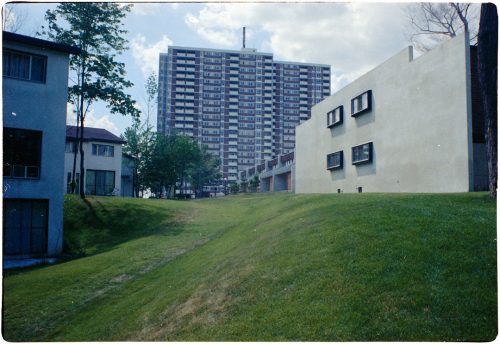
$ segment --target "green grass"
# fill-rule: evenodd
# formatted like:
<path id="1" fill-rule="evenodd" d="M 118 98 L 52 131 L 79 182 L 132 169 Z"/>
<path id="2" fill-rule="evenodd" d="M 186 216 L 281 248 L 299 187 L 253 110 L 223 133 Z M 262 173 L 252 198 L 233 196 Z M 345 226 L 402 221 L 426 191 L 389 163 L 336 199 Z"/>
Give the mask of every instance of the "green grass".
<path id="1" fill-rule="evenodd" d="M 396 194 L 354 194 L 330 195 L 254 194 L 188 202 L 89 197 L 87 204 L 70 196 L 65 200 L 65 250 L 84 256 L 55 265 L 6 273 L 3 283 L 3 336 L 8 341 L 109 341 L 117 340 L 223 341 L 416 341 L 491 341 L 497 336 L 496 202 L 483 193 L 436 195 Z"/>

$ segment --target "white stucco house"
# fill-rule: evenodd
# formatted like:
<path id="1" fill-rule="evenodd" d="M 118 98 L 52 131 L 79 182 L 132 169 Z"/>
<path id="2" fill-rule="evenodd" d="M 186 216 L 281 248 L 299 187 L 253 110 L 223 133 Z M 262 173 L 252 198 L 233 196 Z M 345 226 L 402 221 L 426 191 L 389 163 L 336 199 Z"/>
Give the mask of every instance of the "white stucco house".
<path id="1" fill-rule="evenodd" d="M 415 59 L 410 46 L 313 107 L 311 118 L 297 127 L 296 132 L 295 184 L 297 193 L 378 192 L 465 192 L 486 189 L 488 183 L 485 145 L 484 140 L 484 117 L 478 89 L 475 61 L 475 47 L 470 47 L 467 35 L 461 35 L 444 43 L 433 50 Z"/>
<path id="2" fill-rule="evenodd" d="M 35 258 L 43 259 L 55 256 L 61 252 L 63 244 L 63 193 L 61 189 L 53 186 L 63 184 L 66 111 L 66 106 L 68 87 L 69 55 L 80 53 L 77 48 L 8 32 L 3 32 L 3 90 L 3 253 L 4 267 L 7 261 Z"/>
<path id="3" fill-rule="evenodd" d="M 122 145 L 126 142 L 119 137 L 104 129 L 99 128 L 85 127 L 83 144 L 85 176 L 85 192 L 87 195 L 110 196 L 120 196 L 121 181 L 122 173 Z M 63 185 L 66 193 L 70 193 L 72 189 L 68 186 L 72 179 L 74 156 L 75 149 L 77 144 L 76 137 L 77 137 L 76 126 L 67 126 L 66 133 L 66 144 L 64 166 L 64 171 L 65 179 Z M 76 173 L 77 187 L 75 193 L 79 194 L 80 164 L 80 156 L 78 152 L 76 162 Z"/>

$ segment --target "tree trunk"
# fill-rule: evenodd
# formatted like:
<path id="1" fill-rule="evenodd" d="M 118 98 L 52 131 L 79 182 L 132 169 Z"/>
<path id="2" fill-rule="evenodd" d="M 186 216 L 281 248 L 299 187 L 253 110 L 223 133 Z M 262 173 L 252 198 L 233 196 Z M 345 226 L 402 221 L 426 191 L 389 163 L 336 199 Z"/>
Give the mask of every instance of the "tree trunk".
<path id="1" fill-rule="evenodd" d="M 82 115 L 81 119 L 80 132 L 80 139 L 79 143 L 80 151 L 80 184 L 80 196 L 83 200 L 85 197 L 85 192 L 84 188 L 85 182 L 84 184 L 85 179 L 84 158 L 83 142 L 84 132 L 84 120 Z"/>
<path id="2" fill-rule="evenodd" d="M 85 192 L 84 188 L 85 182 L 84 156 L 83 144 L 84 134 L 84 121 L 86 113 L 84 110 L 84 106 L 85 78 L 85 59 L 82 54 L 82 61 L 81 72 L 80 79 L 81 77 L 80 102 L 80 136 L 79 140 L 80 160 L 80 196 L 83 200 L 85 197 Z M 84 49 L 81 50 L 85 51 Z"/>
<path id="3" fill-rule="evenodd" d="M 478 75 L 482 93 L 482 97 L 485 115 L 485 137 L 487 150 L 489 177 L 489 189 L 491 196 L 496 197 L 497 189 L 497 170 L 498 166 L 497 155 L 497 124 L 498 120 L 497 105 L 497 67 L 498 63 L 497 59 L 498 45 L 498 19 L 496 7 L 493 3 L 483 3 L 481 6 L 481 13 L 478 37 L 478 45 L 477 49 L 478 61 Z"/>
<path id="4" fill-rule="evenodd" d="M 71 194 L 75 194 L 76 182 L 76 165 L 77 157 L 79 149 L 79 114 L 77 113 L 76 133 L 76 141 L 74 154 L 73 159 L 72 179 L 71 184 Z"/>

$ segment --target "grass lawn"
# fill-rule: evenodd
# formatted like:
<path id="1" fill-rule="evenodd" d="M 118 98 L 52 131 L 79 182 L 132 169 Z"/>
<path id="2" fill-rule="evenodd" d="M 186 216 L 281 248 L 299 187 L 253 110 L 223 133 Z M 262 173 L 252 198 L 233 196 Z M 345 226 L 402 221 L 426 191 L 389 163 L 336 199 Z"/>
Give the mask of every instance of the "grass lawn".
<path id="1" fill-rule="evenodd" d="M 491 341 L 497 336 L 497 303 L 496 202 L 483 193 L 435 195 L 411 194 L 359 194 L 323 195 L 253 194 L 195 201 L 174 201 L 89 197 L 86 203 L 73 196 L 65 198 L 65 250 L 76 255 L 74 259 L 51 266 L 4 272 L 3 289 L 3 337 L 10 341 L 112 341 L 117 340 L 224 341 L 416 341 Z"/>

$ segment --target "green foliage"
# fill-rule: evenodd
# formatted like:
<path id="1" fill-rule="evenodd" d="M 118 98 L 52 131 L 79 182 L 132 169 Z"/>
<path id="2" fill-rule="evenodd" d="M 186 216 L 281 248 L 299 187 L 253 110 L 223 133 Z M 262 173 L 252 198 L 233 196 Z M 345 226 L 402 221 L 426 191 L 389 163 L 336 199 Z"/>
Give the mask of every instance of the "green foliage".
<path id="1" fill-rule="evenodd" d="M 205 146 L 201 146 L 194 140 L 187 136 L 174 134 L 165 136 L 159 133 L 154 138 L 152 153 L 146 164 L 146 184 L 158 195 L 162 195 L 164 189 L 168 190 L 166 195 L 170 196 L 173 189 L 177 186 L 184 189 L 189 182 L 197 191 L 206 183 L 220 177 L 219 169 L 220 165 L 219 159 L 209 154 Z"/>
<path id="2" fill-rule="evenodd" d="M 235 194 L 239 193 L 239 184 L 235 182 L 233 182 L 229 185 L 229 189 L 231 194 Z"/>
<path id="3" fill-rule="evenodd" d="M 148 77 L 145 84 L 145 88 L 147 96 L 146 99 L 147 111 L 147 115 L 148 121 L 149 123 L 149 118 L 152 111 L 153 105 L 157 102 L 158 90 L 158 83 L 157 78 L 155 73 L 151 73 Z"/>
<path id="4" fill-rule="evenodd" d="M 140 196 L 147 188 L 151 184 L 148 178 L 147 168 L 149 167 L 148 163 L 151 159 L 152 154 L 155 141 L 155 135 L 153 126 L 149 124 L 149 120 L 153 105 L 157 97 L 157 82 L 155 74 L 151 74 L 148 78 L 145 84 L 145 88 L 147 96 L 146 101 L 146 112 L 147 120 L 142 124 L 140 117 L 136 117 L 131 127 L 126 128 L 122 138 L 127 142 L 123 148 L 123 152 L 132 156 L 135 160 L 134 169 L 134 192 L 136 196 Z"/>
<path id="5" fill-rule="evenodd" d="M 79 55 L 72 55 L 70 61 L 70 70 L 75 74 L 70 79 L 75 83 L 69 87 L 69 101 L 76 105 L 78 114 L 84 118 L 89 107 L 95 100 L 101 100 L 105 102 L 111 113 L 129 114 L 136 117 L 140 112 L 135 108 L 135 101 L 125 92 L 126 88 L 133 86 L 131 82 L 125 79 L 126 72 L 124 63 L 117 62 L 115 58 L 127 49 L 127 40 L 123 37 L 127 31 L 123 29 L 122 20 L 130 10 L 131 5 L 124 6 L 114 3 L 75 3 L 61 3 L 53 10 L 47 10 L 45 17 L 48 27 L 42 26 L 41 34 L 54 41 L 78 47 L 82 50 Z M 80 106 L 83 98 L 84 105 Z"/>
<path id="6" fill-rule="evenodd" d="M 247 180 L 245 179 L 247 178 L 242 178 L 242 179 L 239 186 L 240 192 L 245 193 L 248 191 L 248 186 L 249 184 Z"/>
<path id="7" fill-rule="evenodd" d="M 68 90 L 68 101 L 75 105 L 79 130 L 78 134 L 80 151 L 80 196 L 84 198 L 84 184 L 85 178 L 83 140 L 83 135 L 86 115 L 91 104 L 97 101 L 103 101 L 111 113 L 117 113 L 139 117 L 139 111 L 135 106 L 135 101 L 124 90 L 134 85 L 126 79 L 125 64 L 117 61 L 116 57 L 127 49 L 127 41 L 123 36 L 127 31 L 123 29 L 122 20 L 130 10 L 131 6 L 114 3 L 82 2 L 67 2 L 58 4 L 55 10 L 47 10 L 45 17 L 48 26 L 43 26 L 39 34 L 56 42 L 75 46 L 81 49 L 80 55 L 70 55 L 70 79 L 71 83 Z M 74 172 L 71 180 L 75 180 Z"/>
<path id="8" fill-rule="evenodd" d="M 219 180 L 221 178 L 220 167 L 221 163 L 219 157 L 213 155 L 208 152 L 206 144 L 199 147 L 200 151 L 199 158 L 189 172 L 192 187 L 199 193 L 202 189 L 203 185 L 213 181 Z"/>
<path id="9" fill-rule="evenodd" d="M 50 266 L 4 273 L 2 335 L 9 341 L 491 341 L 497 336 L 497 265 L 496 202 L 485 193 L 432 195 L 381 194 L 301 195 L 273 193 L 244 195 L 184 202 L 96 197 L 89 197 L 86 203 L 73 196 L 65 197 L 65 235 L 86 257 Z"/>
<path id="10" fill-rule="evenodd" d="M 121 137 L 127 142 L 123 147 L 123 152 L 132 156 L 135 162 L 133 167 L 134 169 L 134 192 L 137 197 L 148 187 L 148 175 L 146 170 L 148 167 L 147 163 L 151 158 L 153 147 L 155 134 L 152 126 L 147 123 L 141 123 L 140 119 L 136 118 L 134 121 L 132 126 L 125 129 L 124 135 Z"/>
<path id="11" fill-rule="evenodd" d="M 260 184 L 260 180 L 258 176 L 256 175 L 250 180 L 249 185 L 251 192 L 257 192 L 257 190 Z"/>

